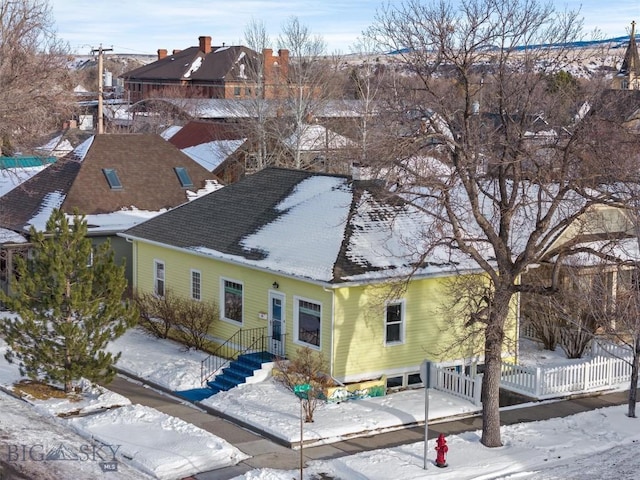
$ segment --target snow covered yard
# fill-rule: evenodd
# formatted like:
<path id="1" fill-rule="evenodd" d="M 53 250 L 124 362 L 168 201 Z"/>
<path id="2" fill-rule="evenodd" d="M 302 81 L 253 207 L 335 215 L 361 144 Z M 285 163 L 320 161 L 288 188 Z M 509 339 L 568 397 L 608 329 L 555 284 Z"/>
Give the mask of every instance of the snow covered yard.
<path id="1" fill-rule="evenodd" d="M 26 397 L 27 402 L 33 406 L 32 411 L 37 412 L 62 427 L 70 427 L 87 440 L 87 445 L 102 445 L 107 449 L 105 455 L 112 451 L 119 464 L 125 463 L 154 478 L 165 479 L 181 478 L 201 472 L 233 465 L 249 457 L 224 440 L 182 420 L 141 405 L 132 405 L 128 399 L 105 388 L 87 383 L 82 384 L 82 393 L 69 398 L 53 398 L 42 400 Z M 8 346 L 0 339 L 0 385 L 6 390 L 15 392 L 14 385 L 22 379 L 17 366 L 7 363 L 3 356 Z M 49 452 L 63 441 L 56 430 L 47 429 L 42 431 L 37 439 L 19 436 L 21 444 L 34 445 L 43 445 L 42 451 Z M 23 422 L 37 424 L 31 414 L 21 421 L 19 416 L 12 418 L 13 428 L 19 432 L 28 428 Z M 64 445 L 67 457 L 82 456 L 79 448 L 74 450 Z M 69 478 L 65 474 L 56 478 Z M 9 455 L 8 460 L 17 460 Z M 9 400 L 4 394 L 0 397 Z M 85 478 L 97 478 L 93 475 Z"/>
<path id="2" fill-rule="evenodd" d="M 313 424 L 305 424 L 304 435 L 305 445 L 331 443 L 349 437 L 402 428 L 406 425 L 424 421 L 424 389 L 415 389 L 395 393 L 385 396 L 335 404 L 331 403 L 321 404 L 315 412 Z M 159 340 L 138 329 L 131 329 L 110 346 L 111 351 L 123 351 L 117 366 L 124 371 L 172 390 L 186 390 L 192 388 L 200 388 L 200 360 L 207 355 L 198 351 L 185 351 L 183 346 L 170 340 Z M 298 443 L 300 439 L 300 404 L 297 397 L 271 378 L 265 381 L 253 384 L 245 384 L 226 392 L 220 392 L 201 403 L 228 416 L 253 425 L 258 429 L 291 443 Z M 431 389 L 429 416 L 432 420 L 478 412 L 478 407 L 469 402 Z"/>
<path id="3" fill-rule="evenodd" d="M 337 480 L 412 480 L 436 478 L 442 480 L 634 480 L 640 477 L 640 419 L 631 420 L 625 416 L 626 406 L 599 409 L 559 419 L 513 425 L 501 428 L 504 447 L 489 449 L 480 444 L 480 431 L 448 437 L 447 469 L 435 467 L 435 441 L 429 440 L 427 470 L 424 469 L 423 441 L 394 448 L 371 451 L 330 460 L 309 462 L 304 471 L 306 480 L 321 478 L 320 473 Z M 234 480 L 288 480 L 300 478 L 298 472 L 268 469 L 258 469 L 234 478 Z"/>
<path id="4" fill-rule="evenodd" d="M 305 468 L 305 480 L 322 478 L 321 473 L 340 480 L 406 480 L 431 478 L 465 480 L 513 479 L 538 480 L 583 479 L 636 480 L 640 471 L 640 422 L 626 417 L 626 405 L 597 410 L 565 418 L 502 427 L 504 447 L 489 450 L 480 444 L 480 431 L 448 437 L 448 468 L 440 469 L 433 464 L 435 458 L 434 441 L 428 443 L 428 470 L 423 469 L 423 442 L 327 460 L 309 462 Z M 222 440 L 178 419 L 139 405 L 131 405 L 127 399 L 107 390 L 87 385 L 81 402 L 66 402 L 58 400 L 32 401 L 36 408 L 28 408 L 29 415 L 11 417 L 10 421 L 20 430 L 36 424 L 35 415 L 56 425 L 38 439 L 51 445 L 60 443 L 60 429 L 71 426 L 87 440 L 118 447 L 117 458 L 125 474 L 117 478 L 178 478 L 240 462 L 246 455 Z M 395 429 L 424 420 L 424 389 L 393 393 L 388 396 L 319 406 L 313 423 L 304 425 L 305 444 L 326 444 L 350 437 Z M 205 353 L 186 350 L 175 342 L 159 340 L 133 328 L 109 348 L 124 351 L 118 368 L 172 390 L 200 387 L 199 364 Z M 207 399 L 205 404 L 292 443 L 299 442 L 300 412 L 298 398 L 270 378 L 260 383 L 242 386 Z M 440 418 L 468 414 L 478 409 L 471 404 L 431 389 L 429 416 L 433 425 Z M 566 362 L 560 352 L 543 352 L 533 343 L 522 342 L 521 363 L 555 365 Z M 298 472 L 258 468 L 235 480 L 276 480 L 298 478 Z M 17 368 L 0 359 L 0 385 L 9 386 L 20 378 Z M 64 419 L 55 416 L 70 412 L 82 415 Z M 1 401 L 26 405 L 0 394 Z M 82 471 L 98 467 L 84 463 Z M 25 437 L 25 442 L 39 440 L 32 435 Z M 43 418 L 36 410 L 47 413 Z M 6 346 L 0 345 L 0 355 Z"/>

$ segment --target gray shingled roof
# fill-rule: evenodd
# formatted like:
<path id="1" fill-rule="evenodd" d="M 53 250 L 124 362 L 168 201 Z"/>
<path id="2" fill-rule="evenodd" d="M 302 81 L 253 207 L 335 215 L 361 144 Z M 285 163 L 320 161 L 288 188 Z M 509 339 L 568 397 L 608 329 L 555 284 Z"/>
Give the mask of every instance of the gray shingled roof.
<path id="1" fill-rule="evenodd" d="M 126 231 L 125 235 L 150 240 L 175 247 L 186 248 L 201 246 L 227 254 L 244 256 L 248 253 L 240 247 L 240 240 L 247 235 L 254 232 L 278 216 L 275 206 L 290 193 L 299 182 L 314 174 L 310 172 L 271 168 L 259 172 L 173 210 L 167 212 Z"/>
<path id="2" fill-rule="evenodd" d="M 396 197 L 389 198 L 374 182 L 355 181 L 343 176 L 277 168 L 268 168 L 133 227 L 121 234 L 126 237 L 201 253 L 216 258 L 232 259 L 241 263 L 313 280 L 334 283 L 344 282 L 354 277 L 373 274 L 371 278 L 383 278 L 398 275 L 398 269 L 412 265 L 409 255 L 405 258 L 395 257 L 392 250 L 403 241 L 386 242 L 397 233 L 394 228 L 398 212 L 404 217 L 397 225 L 409 226 L 417 218 L 414 212 L 407 212 L 405 203 Z"/>
<path id="3" fill-rule="evenodd" d="M 122 77 L 128 80 L 137 80 L 176 81 L 187 78 L 195 83 L 206 82 L 215 82 L 235 80 L 239 79 L 240 69 L 235 66 L 242 55 L 242 63 L 249 64 L 244 75 L 249 75 L 252 70 L 251 65 L 258 55 L 255 51 L 243 46 L 233 46 L 225 47 L 215 46 L 211 48 L 211 52 L 204 54 L 199 47 L 193 46 L 170 55 L 161 59 L 123 74 Z M 202 63 L 199 68 L 185 77 L 198 57 L 202 57 Z"/>

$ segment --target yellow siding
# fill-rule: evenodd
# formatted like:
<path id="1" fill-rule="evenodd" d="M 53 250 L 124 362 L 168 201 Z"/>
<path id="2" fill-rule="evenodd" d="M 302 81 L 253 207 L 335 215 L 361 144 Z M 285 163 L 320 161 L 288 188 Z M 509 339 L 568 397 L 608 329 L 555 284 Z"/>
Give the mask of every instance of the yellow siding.
<path id="1" fill-rule="evenodd" d="M 339 380 L 348 381 L 366 380 L 384 374 L 391 375 L 417 371 L 425 358 L 439 362 L 450 362 L 482 354 L 482 339 L 458 341 L 464 334 L 460 319 L 450 318 L 451 313 L 444 313 L 443 299 L 447 294 L 447 279 L 431 279 L 415 280 L 400 294 L 394 294 L 393 298 L 404 301 L 405 310 L 403 343 L 396 345 L 385 345 L 385 301 L 391 298 L 390 286 L 367 286 L 329 289 L 322 286 L 200 256 L 147 244 L 134 242 L 134 271 L 136 288 L 142 291 L 152 291 L 154 259 L 165 262 L 165 282 L 168 289 L 183 296 L 190 296 L 190 270 L 195 269 L 201 271 L 202 299 L 220 303 L 221 278 L 226 278 L 243 284 L 244 309 L 242 329 L 267 327 L 266 315 L 269 310 L 269 291 L 275 291 L 285 295 L 286 353 L 289 358 L 294 357 L 297 349 L 305 344 L 294 342 L 294 307 L 297 297 L 322 304 L 321 350 L 331 366 L 331 374 Z M 233 335 L 241 326 L 217 319 L 210 333 L 221 340 Z M 511 337 L 515 338 L 516 327 L 514 321 L 508 330 Z M 275 281 L 280 285 L 276 291 L 272 286 Z"/>
<path id="2" fill-rule="evenodd" d="M 450 317 L 443 304 L 443 300 L 447 294 L 447 279 L 434 278 L 413 281 L 401 294 L 390 293 L 390 288 L 374 287 L 343 288 L 336 291 L 336 314 L 334 340 L 333 376 L 346 382 L 369 378 L 385 373 L 390 376 L 396 373 L 416 372 L 423 361 L 427 359 L 438 362 L 455 362 L 461 359 L 478 357 L 482 355 L 483 338 L 480 334 L 468 339 L 469 331 L 462 327 L 463 319 Z M 393 299 L 404 300 L 405 316 L 403 342 L 395 345 L 385 345 L 385 301 Z M 507 334 L 515 339 L 515 322 L 510 322 Z"/>
<path id="3" fill-rule="evenodd" d="M 275 291 L 285 295 L 285 312 L 286 352 L 289 357 L 302 345 L 294 343 L 293 329 L 294 325 L 294 296 L 321 304 L 321 347 L 326 359 L 330 359 L 331 333 L 332 293 L 320 286 L 280 276 L 274 274 L 227 263 L 188 253 L 139 242 L 135 242 L 134 249 L 136 253 L 134 257 L 136 277 L 135 286 L 140 291 L 149 292 L 153 291 L 154 272 L 154 260 L 159 260 L 165 263 L 165 286 L 175 293 L 186 297 L 190 296 L 191 269 L 195 269 L 201 271 L 201 282 L 202 300 L 220 303 L 221 277 L 243 284 L 243 325 L 221 320 L 216 321 L 210 333 L 214 336 L 223 339 L 231 337 L 240 327 L 244 329 L 267 327 L 267 321 L 264 317 L 269 310 L 269 291 Z M 276 281 L 279 285 L 278 290 L 273 290 L 272 285 Z"/>

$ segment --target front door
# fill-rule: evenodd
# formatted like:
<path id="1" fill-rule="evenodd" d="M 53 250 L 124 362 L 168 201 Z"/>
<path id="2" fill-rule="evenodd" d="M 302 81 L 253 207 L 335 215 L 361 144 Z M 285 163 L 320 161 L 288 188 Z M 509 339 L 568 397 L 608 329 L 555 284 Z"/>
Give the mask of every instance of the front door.
<path id="1" fill-rule="evenodd" d="M 276 292 L 269 292 L 269 319 L 268 324 L 269 348 L 269 352 L 280 357 L 285 357 L 284 346 L 285 320 L 284 314 L 285 310 L 284 305 L 285 299 L 284 295 Z"/>

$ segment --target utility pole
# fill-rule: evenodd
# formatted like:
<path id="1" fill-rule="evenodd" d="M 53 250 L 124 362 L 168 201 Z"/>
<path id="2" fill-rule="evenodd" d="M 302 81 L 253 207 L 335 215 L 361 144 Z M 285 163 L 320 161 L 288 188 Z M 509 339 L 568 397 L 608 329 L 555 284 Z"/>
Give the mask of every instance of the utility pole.
<path id="1" fill-rule="evenodd" d="M 104 52 L 114 50 L 111 48 L 107 49 L 102 47 L 102 44 L 100 44 L 99 48 L 91 51 L 92 54 L 98 52 L 98 115 L 98 125 L 97 134 L 104 134 L 103 117 L 103 56 Z"/>

